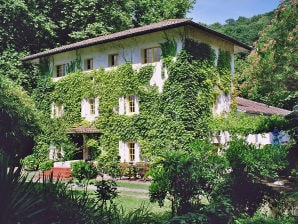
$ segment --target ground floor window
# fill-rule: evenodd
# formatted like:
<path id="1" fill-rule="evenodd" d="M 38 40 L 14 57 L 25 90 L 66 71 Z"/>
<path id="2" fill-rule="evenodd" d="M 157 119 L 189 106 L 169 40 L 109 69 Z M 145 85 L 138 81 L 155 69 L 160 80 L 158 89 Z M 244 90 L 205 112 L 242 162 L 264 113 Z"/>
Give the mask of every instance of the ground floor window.
<path id="1" fill-rule="evenodd" d="M 119 144 L 119 148 L 120 162 L 126 162 L 133 163 L 140 162 L 140 150 L 139 143 L 131 141 L 127 142 L 120 141 Z"/>

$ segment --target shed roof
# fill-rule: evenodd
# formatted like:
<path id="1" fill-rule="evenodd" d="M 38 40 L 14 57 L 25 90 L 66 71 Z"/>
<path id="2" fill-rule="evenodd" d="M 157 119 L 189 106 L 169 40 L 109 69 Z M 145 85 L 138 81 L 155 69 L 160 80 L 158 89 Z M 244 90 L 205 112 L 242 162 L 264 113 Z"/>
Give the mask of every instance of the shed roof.
<path id="1" fill-rule="evenodd" d="M 280 115 L 285 116 L 291 113 L 291 111 L 276 107 L 271 106 L 261 103 L 250 100 L 240 97 L 236 97 L 237 105 L 237 109 L 244 112 L 252 114 L 256 114 L 273 115 Z"/>
<path id="2" fill-rule="evenodd" d="M 248 50 L 252 50 L 252 47 L 245 44 L 235 39 L 225 35 L 194 22 L 189 19 L 171 19 L 167 20 L 140 27 L 130 29 L 106 35 L 88 39 L 82 41 L 67 45 L 65 45 L 34 54 L 22 58 L 22 61 L 27 61 L 42 57 L 48 56 L 59 53 L 73 50 L 90 46 L 98 44 L 105 43 L 113 41 L 127 38 L 131 37 L 164 30 L 181 26 L 190 25 L 196 28 L 215 35 L 223 39 L 231 42 L 236 45 Z"/>
<path id="3" fill-rule="evenodd" d="M 66 133 L 69 134 L 90 134 L 101 133 L 100 130 L 99 130 L 94 127 L 78 126 L 79 127 L 74 127 L 67 130 Z"/>

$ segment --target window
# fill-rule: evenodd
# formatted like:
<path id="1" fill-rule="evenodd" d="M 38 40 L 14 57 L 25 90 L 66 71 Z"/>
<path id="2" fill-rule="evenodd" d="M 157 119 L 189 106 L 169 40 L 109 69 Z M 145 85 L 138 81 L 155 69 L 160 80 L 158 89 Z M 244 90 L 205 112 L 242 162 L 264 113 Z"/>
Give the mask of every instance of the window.
<path id="1" fill-rule="evenodd" d="M 63 146 L 57 146 L 53 144 L 50 144 L 50 146 L 49 159 L 54 160 L 59 160 L 63 158 L 64 156 L 64 151 L 62 147 Z"/>
<path id="2" fill-rule="evenodd" d="M 95 115 L 95 100 L 96 99 L 92 98 L 87 101 L 89 101 L 90 111 L 90 115 Z"/>
<path id="3" fill-rule="evenodd" d="M 84 65 L 85 70 L 92 70 L 93 68 L 93 59 L 86 59 Z"/>
<path id="4" fill-rule="evenodd" d="M 132 95 L 131 95 L 129 96 L 128 97 L 128 112 L 131 113 L 135 113 L 135 107 L 136 101 L 136 97 Z"/>
<path id="5" fill-rule="evenodd" d="M 128 115 L 139 114 L 139 102 L 137 96 L 133 95 L 129 95 L 125 97 L 123 96 L 119 98 L 119 114 L 121 115 L 125 114 Z"/>
<path id="6" fill-rule="evenodd" d="M 63 65 L 57 65 L 56 68 L 56 77 L 61 77 L 65 76 L 65 64 L 61 64 Z"/>
<path id="7" fill-rule="evenodd" d="M 128 142 L 127 144 L 128 150 L 128 154 L 129 162 L 135 161 L 135 143 L 133 142 Z"/>
<path id="8" fill-rule="evenodd" d="M 54 103 L 52 103 L 52 109 L 51 118 L 58 118 L 63 116 L 64 109 L 63 105 L 58 104 Z"/>
<path id="9" fill-rule="evenodd" d="M 153 47 L 155 48 L 150 48 L 144 49 L 143 55 L 144 57 L 144 63 L 151 63 L 155 62 L 160 61 L 161 55 L 161 51 L 160 47 Z"/>
<path id="10" fill-rule="evenodd" d="M 118 64 L 118 54 L 111 54 L 113 55 L 109 55 L 109 66 L 114 67 L 112 66 L 117 66 Z"/>
<path id="11" fill-rule="evenodd" d="M 85 118 L 85 120 L 90 121 L 90 122 L 95 120 L 95 118 L 99 116 L 99 111 L 98 113 L 99 105 L 99 98 L 88 98 L 86 99 L 82 99 L 81 104 L 81 117 Z"/>
<path id="12" fill-rule="evenodd" d="M 119 141 L 119 150 L 120 162 L 124 162 L 135 163 L 140 162 L 140 147 L 139 143 L 132 140 L 127 142 Z"/>

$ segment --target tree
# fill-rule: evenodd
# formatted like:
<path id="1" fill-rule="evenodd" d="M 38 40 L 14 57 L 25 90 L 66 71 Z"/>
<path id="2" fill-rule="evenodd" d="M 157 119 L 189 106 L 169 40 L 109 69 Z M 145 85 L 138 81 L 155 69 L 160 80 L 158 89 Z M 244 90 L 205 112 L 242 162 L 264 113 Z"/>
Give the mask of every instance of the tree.
<path id="1" fill-rule="evenodd" d="M 259 32 L 266 28 L 266 26 L 270 24 L 271 21 L 274 17 L 274 11 L 267 13 L 254 16 L 250 18 L 248 18 L 240 16 L 237 20 L 231 19 L 226 20 L 224 24 L 216 23 L 212 24 L 209 26 L 210 28 L 225 34 L 234 38 L 240 41 L 249 45 L 253 45 L 254 42 L 258 40 L 259 34 Z"/>
<path id="2" fill-rule="evenodd" d="M 181 215 L 192 211 L 196 211 L 204 206 L 200 198 L 201 196 L 205 196 L 208 200 L 212 200 L 211 196 L 213 191 L 216 187 L 220 186 L 223 181 L 222 177 L 223 173 L 222 172 L 226 166 L 225 158 L 218 155 L 213 145 L 206 141 L 200 141 L 198 140 L 190 145 L 188 151 L 182 150 L 175 150 L 171 149 L 164 152 L 155 162 L 150 171 L 153 180 L 149 188 L 150 201 L 154 202 L 158 202 L 160 206 L 163 206 L 165 198 L 169 199 L 172 203 L 172 215 Z"/>
<path id="3" fill-rule="evenodd" d="M 0 141 L 0 148 L 12 157 L 17 157 L 19 158 L 29 154 L 32 152 L 33 143 L 33 138 L 38 131 L 39 127 L 37 123 L 37 117 L 34 104 L 33 102 L 23 89 L 11 81 L 0 74 Z"/>
<path id="4" fill-rule="evenodd" d="M 266 103 L 267 104 L 292 110 L 294 106 L 298 104 L 298 72 L 297 74 L 298 63 L 297 44 L 298 46 L 297 29 L 298 18 L 297 11 L 297 0 L 285 0 L 280 5 L 278 9 L 275 13 L 275 17 L 271 24 L 260 34 L 260 38 L 255 45 L 255 49 L 250 55 L 248 60 L 250 65 L 243 71 L 242 78 L 245 80 L 241 87 L 241 96 Z"/>

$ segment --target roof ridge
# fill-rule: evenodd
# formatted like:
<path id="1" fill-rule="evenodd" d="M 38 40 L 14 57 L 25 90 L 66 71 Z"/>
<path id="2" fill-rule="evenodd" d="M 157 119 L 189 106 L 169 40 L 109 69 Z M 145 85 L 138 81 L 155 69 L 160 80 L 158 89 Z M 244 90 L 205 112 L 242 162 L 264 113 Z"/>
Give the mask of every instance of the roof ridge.
<path id="1" fill-rule="evenodd" d="M 20 60 L 25 61 L 31 60 L 42 57 L 64 52 L 73 50 L 94 45 L 113 41 L 128 38 L 132 36 L 142 35 L 147 33 L 161 31 L 167 29 L 185 25 L 191 25 L 202 30 L 206 32 L 213 33 L 213 34 L 232 42 L 238 45 L 247 49 L 251 49 L 251 47 L 238 41 L 237 40 L 218 32 L 199 24 L 194 22 L 188 18 L 182 18 L 178 19 L 170 19 L 150 24 L 138 27 L 136 27 L 117 32 L 86 39 L 84 40 L 50 49 L 37 53 L 27 56 Z"/>

